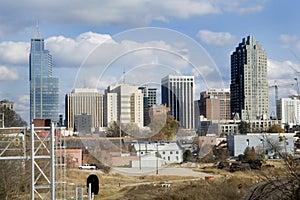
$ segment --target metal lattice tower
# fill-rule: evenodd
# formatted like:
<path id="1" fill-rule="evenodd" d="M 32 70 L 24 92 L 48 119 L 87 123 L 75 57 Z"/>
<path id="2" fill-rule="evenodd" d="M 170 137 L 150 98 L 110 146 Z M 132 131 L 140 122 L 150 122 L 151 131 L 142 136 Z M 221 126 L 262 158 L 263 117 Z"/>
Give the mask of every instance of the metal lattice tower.
<path id="1" fill-rule="evenodd" d="M 62 128 L 56 128 L 52 122 L 51 127 L 35 127 L 32 124 L 30 128 L 24 127 L 0 128 L 0 160 L 30 160 L 30 166 L 28 166 L 31 171 L 31 189 L 30 195 L 32 200 L 39 199 L 66 199 L 66 167 L 65 162 L 66 154 L 64 146 L 64 138 L 61 133 Z M 29 141 L 26 136 L 31 136 Z M 29 156 L 27 152 L 30 152 Z"/>
<path id="2" fill-rule="evenodd" d="M 34 127 L 34 125 L 31 126 L 31 196 L 32 200 L 38 197 L 41 199 L 49 199 L 53 200 L 58 199 L 66 199 L 66 180 L 66 165 L 63 163 L 66 157 L 62 139 L 63 138 L 59 129 L 55 129 L 53 122 L 50 127 Z"/>

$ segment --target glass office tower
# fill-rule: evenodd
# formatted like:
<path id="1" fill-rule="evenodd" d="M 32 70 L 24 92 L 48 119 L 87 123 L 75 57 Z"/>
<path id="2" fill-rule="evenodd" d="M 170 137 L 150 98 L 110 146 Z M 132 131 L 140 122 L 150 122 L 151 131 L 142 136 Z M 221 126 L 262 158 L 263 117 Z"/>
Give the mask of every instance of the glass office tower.
<path id="1" fill-rule="evenodd" d="M 44 39 L 40 38 L 31 39 L 31 45 L 29 63 L 29 70 L 30 92 L 30 124 L 33 119 L 50 119 L 54 122 L 58 122 L 59 118 L 59 95 L 58 78 L 52 76 L 52 68 L 53 66 L 52 61 L 52 57 L 49 52 L 49 51 L 44 49 Z"/>
<path id="2" fill-rule="evenodd" d="M 161 79 L 162 104 L 163 104 L 170 108 L 170 112 L 180 123 L 181 128 L 186 129 L 194 129 L 194 76 L 169 75 Z"/>

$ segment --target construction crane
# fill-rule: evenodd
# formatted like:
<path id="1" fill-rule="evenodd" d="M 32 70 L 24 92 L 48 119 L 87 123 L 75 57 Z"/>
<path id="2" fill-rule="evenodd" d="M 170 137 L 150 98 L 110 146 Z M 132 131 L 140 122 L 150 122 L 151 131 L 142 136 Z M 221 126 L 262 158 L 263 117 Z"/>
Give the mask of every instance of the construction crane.
<path id="1" fill-rule="evenodd" d="M 275 84 L 271 86 L 269 86 L 269 88 L 273 88 L 274 86 L 275 92 L 275 105 L 276 105 L 278 98 L 278 86 L 275 82 Z"/>
<path id="2" fill-rule="evenodd" d="M 275 81 L 275 84 L 271 86 L 269 86 L 269 88 L 273 88 L 274 86 L 275 92 L 275 109 L 276 107 L 275 116 L 276 120 L 277 118 L 277 108 L 278 94 L 278 88 L 277 81 Z"/>
<path id="3" fill-rule="evenodd" d="M 269 88 L 274 88 L 275 96 L 275 107 L 276 109 L 275 116 L 277 120 L 277 103 L 279 99 L 278 96 L 278 90 L 279 84 L 278 86 L 277 82 L 275 79 L 274 85 L 269 86 Z M 297 81 L 297 86 L 298 98 L 300 98 L 299 95 L 299 90 L 297 78 L 295 78 L 293 79 Z M 285 83 L 287 84 L 281 84 L 280 86 L 284 87 L 282 86 L 293 85 L 295 84 L 291 83 Z"/>

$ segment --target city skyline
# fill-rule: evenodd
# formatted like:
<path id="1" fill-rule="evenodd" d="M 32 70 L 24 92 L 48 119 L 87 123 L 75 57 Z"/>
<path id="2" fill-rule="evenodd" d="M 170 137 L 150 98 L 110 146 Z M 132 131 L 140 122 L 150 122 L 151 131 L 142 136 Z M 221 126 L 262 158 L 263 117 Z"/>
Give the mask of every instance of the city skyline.
<path id="1" fill-rule="evenodd" d="M 299 76 L 300 66 L 299 60 L 300 50 L 300 32 L 295 25 L 295 20 L 299 14 L 297 10 L 300 2 L 294 1 L 288 4 L 283 2 L 261 1 L 225 2 L 216 0 L 202 1 L 190 1 L 185 2 L 177 1 L 166 2 L 152 1 L 147 3 L 141 2 L 135 5 L 131 1 L 114 3 L 104 1 L 101 5 L 95 1 L 88 4 L 74 2 L 70 5 L 66 1 L 27 2 L 20 6 L 12 2 L 2 2 L 2 25 L 0 36 L 0 98 L 9 100 L 14 102 L 16 111 L 20 114 L 22 118 L 29 122 L 29 95 L 28 68 L 30 41 L 34 34 L 37 19 L 47 48 L 53 56 L 53 74 L 60 79 L 60 113 L 64 113 L 64 95 L 68 93 L 73 89 L 81 67 L 83 63 L 92 50 L 102 42 L 109 40 L 106 45 L 110 51 L 105 50 L 102 57 L 97 57 L 99 66 L 106 62 L 105 58 L 116 56 L 109 54 L 119 49 L 123 50 L 144 47 L 151 45 L 157 48 L 163 48 L 182 55 L 188 59 L 193 58 L 192 51 L 188 51 L 180 42 L 175 42 L 162 35 L 156 34 L 162 37 L 151 38 L 143 34 L 144 40 L 139 34 L 132 37 L 125 34 L 136 28 L 153 27 L 164 29 L 167 34 L 172 30 L 186 36 L 185 42 L 189 42 L 187 38 L 189 38 L 202 47 L 213 62 L 196 63 L 204 67 L 198 77 L 210 78 L 210 70 L 218 71 L 221 77 L 216 83 L 217 88 L 229 88 L 230 72 L 230 54 L 240 39 L 253 34 L 266 51 L 268 59 L 268 74 L 269 86 L 278 84 L 280 98 L 297 93 L 296 83 L 294 78 Z M 125 82 L 132 81 L 130 66 L 141 66 L 142 62 L 136 62 L 141 54 L 134 54 L 134 59 L 122 60 L 118 63 L 119 69 L 116 76 L 105 75 L 107 79 L 99 83 L 101 89 L 112 83 L 122 82 L 122 73 L 127 72 Z M 144 62 L 151 68 L 153 63 L 172 66 L 182 74 L 189 75 L 196 72 L 190 69 L 187 72 L 185 63 L 161 54 L 153 56 Z M 195 83 L 195 99 L 199 99 L 200 92 L 212 87 L 208 83 L 208 87 L 200 83 Z M 275 111 L 274 98 L 274 88 L 269 88 L 270 104 L 270 112 Z M 147 74 L 149 78 L 153 77 L 162 72 L 155 68 Z M 93 85 L 99 79 L 91 79 L 83 84 L 87 86 Z M 144 58 L 153 54 L 149 51 L 143 51 Z M 159 88 L 157 80 L 148 80 Z M 169 62 L 164 62 L 163 58 L 167 58 Z M 68 10 L 61 10 L 68 6 Z M 196 50 L 197 55 L 202 53 Z M 54 10 L 57 15 L 52 15 Z M 89 64 L 94 64 L 91 59 Z M 143 76 L 135 76 L 139 79 Z M 168 72 L 164 71 L 162 76 Z"/>

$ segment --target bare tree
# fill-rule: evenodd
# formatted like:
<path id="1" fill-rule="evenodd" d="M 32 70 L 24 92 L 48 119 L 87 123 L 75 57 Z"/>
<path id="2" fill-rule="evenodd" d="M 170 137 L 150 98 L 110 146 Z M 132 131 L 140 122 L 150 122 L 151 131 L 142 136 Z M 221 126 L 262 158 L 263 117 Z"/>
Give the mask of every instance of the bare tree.
<path id="1" fill-rule="evenodd" d="M 15 160 L 2 160 L 0 163 L 1 167 L 0 168 L 0 178 L 1 182 L 0 187 L 0 199 L 10 200 L 11 199 L 25 199 L 26 195 L 29 195 L 30 181 L 30 174 L 26 172 L 25 165 L 25 161 Z"/>
<path id="2" fill-rule="evenodd" d="M 254 200 L 273 199 L 290 199 L 295 200 L 300 199 L 300 159 L 295 157 L 291 154 L 290 154 L 284 149 L 280 143 L 286 143 L 286 137 L 281 137 L 277 142 L 268 138 L 269 137 L 264 137 L 267 143 L 267 148 L 269 148 L 276 152 L 282 160 L 284 164 L 280 170 L 275 170 L 272 172 L 268 171 L 267 173 L 262 174 L 265 181 L 260 183 L 252 188 L 251 191 L 246 199 L 250 200 Z"/>

